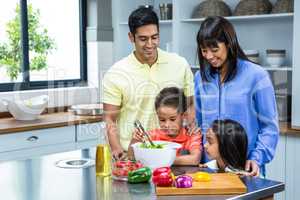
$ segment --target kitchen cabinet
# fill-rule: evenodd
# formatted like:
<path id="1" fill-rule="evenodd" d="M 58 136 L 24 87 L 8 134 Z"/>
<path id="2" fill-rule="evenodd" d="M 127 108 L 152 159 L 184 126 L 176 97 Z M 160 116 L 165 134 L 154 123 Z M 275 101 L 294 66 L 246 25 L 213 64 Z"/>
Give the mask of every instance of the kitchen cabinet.
<path id="1" fill-rule="evenodd" d="M 76 137 L 77 135 L 76 141 L 76 145 L 77 149 L 88 148 L 88 147 L 97 146 L 97 144 L 104 143 L 106 143 L 106 135 L 104 131 L 105 131 L 105 124 L 103 123 L 91 123 L 89 124 L 80 124 L 76 126 Z"/>
<path id="2" fill-rule="evenodd" d="M 97 146 L 100 143 L 106 142 L 105 137 L 105 130 L 103 122 L 99 122 L 95 123 L 91 123 L 74 125 L 66 126 L 55 128 L 48 128 L 35 130 L 12 133 L 2 134 L 0 136 L 0 161 L 18 159 L 25 159 L 42 155 L 61 152 L 74 150 L 79 149 L 84 149 Z"/>

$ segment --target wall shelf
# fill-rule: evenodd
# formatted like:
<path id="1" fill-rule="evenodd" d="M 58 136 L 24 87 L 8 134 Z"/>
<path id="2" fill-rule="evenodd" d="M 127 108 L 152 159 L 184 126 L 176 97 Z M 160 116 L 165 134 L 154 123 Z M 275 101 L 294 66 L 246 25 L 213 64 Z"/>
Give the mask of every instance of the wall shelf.
<path id="1" fill-rule="evenodd" d="M 268 66 L 262 66 L 265 70 L 270 71 L 293 71 L 292 68 L 293 67 L 285 66 L 276 67 Z"/>
<path id="2" fill-rule="evenodd" d="M 267 66 L 262 66 L 265 70 L 270 71 L 292 71 L 292 67 L 288 66 L 275 67 Z M 199 65 L 192 65 L 191 68 L 194 69 L 198 69 L 200 68 Z"/>
<path id="3" fill-rule="evenodd" d="M 172 20 L 160 20 L 159 23 L 160 25 L 167 24 L 172 24 Z M 120 22 L 119 25 L 128 25 L 128 22 Z"/>
<path id="4" fill-rule="evenodd" d="M 230 21 L 236 21 L 253 20 L 259 20 L 270 19 L 274 20 L 277 19 L 292 18 L 294 15 L 294 13 L 282 13 L 278 14 L 270 14 L 256 15 L 238 16 L 234 16 L 224 17 Z M 181 22 L 200 22 L 204 21 L 205 18 L 192 18 L 188 19 L 182 19 Z"/>

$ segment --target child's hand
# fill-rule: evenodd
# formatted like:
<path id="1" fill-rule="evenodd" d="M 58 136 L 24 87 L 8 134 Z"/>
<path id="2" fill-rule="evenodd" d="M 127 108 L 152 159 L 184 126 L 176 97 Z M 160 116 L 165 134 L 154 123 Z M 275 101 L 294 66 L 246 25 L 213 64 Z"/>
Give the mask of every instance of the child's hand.
<path id="1" fill-rule="evenodd" d="M 144 136 L 142 132 L 137 129 L 135 129 L 134 128 L 133 137 L 132 139 L 134 143 L 139 142 L 144 142 Z"/>
<path id="2" fill-rule="evenodd" d="M 205 164 L 199 164 L 198 167 L 201 168 L 207 168 L 209 167 Z"/>

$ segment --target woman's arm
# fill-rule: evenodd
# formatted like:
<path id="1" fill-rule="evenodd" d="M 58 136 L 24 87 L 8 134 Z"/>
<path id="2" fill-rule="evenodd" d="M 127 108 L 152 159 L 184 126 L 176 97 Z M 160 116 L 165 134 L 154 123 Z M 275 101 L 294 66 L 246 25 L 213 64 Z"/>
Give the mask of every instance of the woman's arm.
<path id="1" fill-rule="evenodd" d="M 278 122 L 277 109 L 274 91 L 271 81 L 268 75 L 265 75 L 256 85 L 254 92 L 254 101 L 255 111 L 257 112 L 257 116 L 259 127 L 260 127 L 256 142 L 256 148 L 250 151 L 249 154 L 248 160 L 254 160 L 260 166 L 264 165 L 272 160 L 274 156 L 279 136 L 279 129 Z"/>

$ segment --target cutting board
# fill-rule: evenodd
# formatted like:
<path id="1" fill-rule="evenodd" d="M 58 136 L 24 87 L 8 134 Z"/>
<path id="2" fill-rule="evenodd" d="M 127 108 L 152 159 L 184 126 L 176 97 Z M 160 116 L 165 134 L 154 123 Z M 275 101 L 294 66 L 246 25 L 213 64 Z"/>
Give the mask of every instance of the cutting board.
<path id="1" fill-rule="evenodd" d="M 193 181 L 193 187 L 189 188 L 164 187 L 156 187 L 156 194 L 159 195 L 198 195 L 203 194 L 201 195 L 214 194 L 212 195 L 221 194 L 239 194 L 247 192 L 247 188 L 244 184 L 240 179 L 238 175 L 233 174 L 229 173 L 214 173 L 210 174 L 212 179 L 208 182 L 199 182 Z"/>

